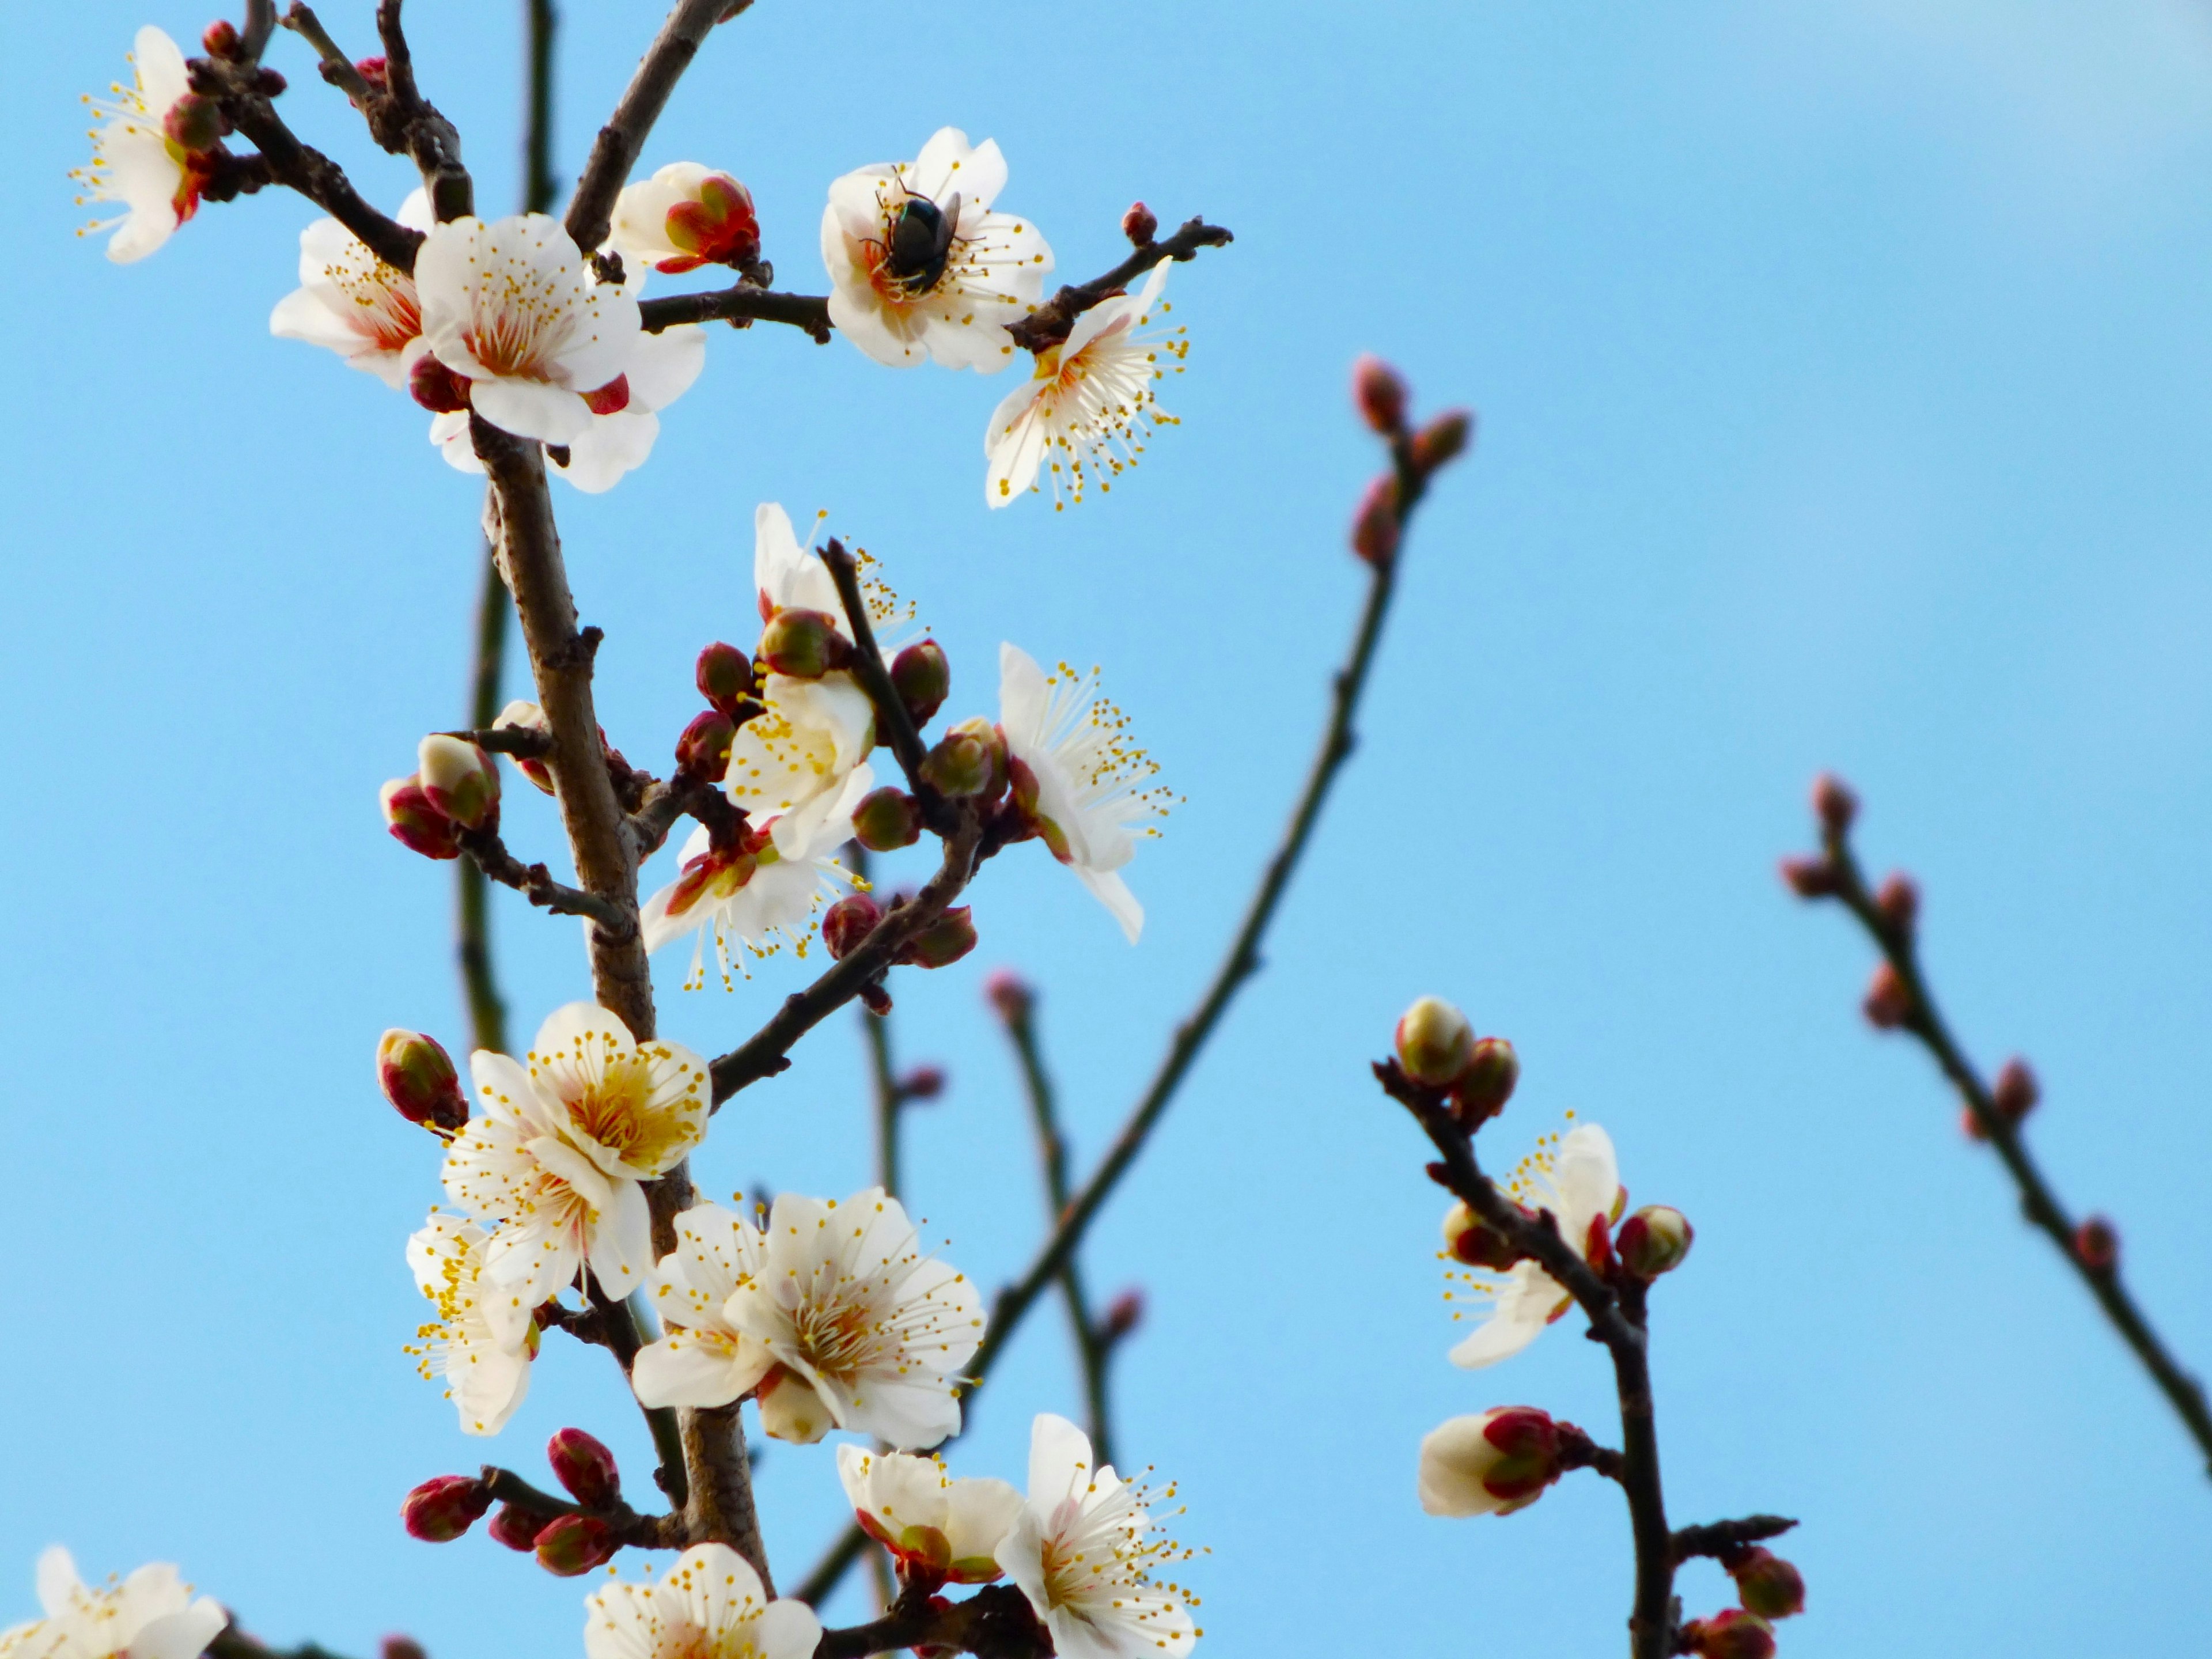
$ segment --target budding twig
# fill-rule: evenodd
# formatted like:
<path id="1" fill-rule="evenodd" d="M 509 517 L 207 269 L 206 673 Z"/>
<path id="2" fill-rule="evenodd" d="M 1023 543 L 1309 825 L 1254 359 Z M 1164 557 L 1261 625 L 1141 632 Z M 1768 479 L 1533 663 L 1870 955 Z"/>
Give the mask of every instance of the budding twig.
<path id="1" fill-rule="evenodd" d="M 595 251 L 605 240 L 617 198 L 678 79 L 689 67 L 707 34 L 722 18 L 728 0 L 677 0 L 607 123 L 599 129 L 586 166 L 578 180 L 565 224 L 579 248 Z"/>
<path id="2" fill-rule="evenodd" d="M 1683 1528 L 1673 1534 L 1673 1548 L 1678 1562 L 1701 1557 L 1720 1559 L 1751 1545 L 1784 1534 L 1799 1524 L 1795 1519 L 1767 1515 L 1756 1515 L 1747 1517 Z"/>
<path id="3" fill-rule="evenodd" d="M 644 331 L 657 333 L 674 325 L 721 320 L 743 327 L 756 320 L 778 322 L 799 328 L 820 344 L 829 343 L 832 332 L 826 297 L 793 294 L 763 289 L 742 283 L 726 289 L 647 299 L 639 304 Z"/>
<path id="4" fill-rule="evenodd" d="M 619 929 L 631 921 L 616 902 L 555 881 L 544 863 L 526 866 L 510 853 L 495 830 L 456 828 L 459 843 L 476 868 L 486 878 L 524 894 L 532 904 L 556 914 L 587 916 L 603 927 Z"/>
<path id="5" fill-rule="evenodd" d="M 859 583 L 857 562 L 838 538 L 831 537 L 820 555 L 833 578 L 854 641 L 853 672 L 875 707 L 878 725 L 927 817 L 935 815 L 932 826 L 941 833 L 950 827 L 949 808 L 920 775 L 926 749 L 913 720 L 892 682 L 874 636 Z"/>
<path id="6" fill-rule="evenodd" d="M 1085 284 L 1063 287 L 1040 308 L 1007 328 L 1016 343 L 1035 353 L 1066 341 L 1078 316 L 1124 289 L 1133 282 L 1164 260 L 1190 261 L 1201 248 L 1224 246 L 1234 240 L 1231 232 L 1194 216 L 1167 239 L 1142 244 L 1109 271 Z"/>

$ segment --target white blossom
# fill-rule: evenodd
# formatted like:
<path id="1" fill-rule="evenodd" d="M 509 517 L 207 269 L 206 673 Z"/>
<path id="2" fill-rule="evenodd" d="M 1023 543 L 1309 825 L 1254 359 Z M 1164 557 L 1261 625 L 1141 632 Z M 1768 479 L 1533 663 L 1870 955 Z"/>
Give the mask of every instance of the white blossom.
<path id="1" fill-rule="evenodd" d="M 933 136 L 914 161 L 866 166 L 832 182 L 822 227 L 823 256 L 832 285 L 829 315 L 838 330 L 872 358 L 893 366 L 913 366 L 928 357 L 945 366 L 994 373 L 1011 361 L 1016 348 L 1006 327 L 1036 308 L 1054 256 L 1034 225 L 991 209 L 1006 179 L 1006 163 L 994 140 L 971 149 L 963 133 L 947 126 Z M 949 231 L 941 252 L 934 252 L 936 237 Z"/>
<path id="2" fill-rule="evenodd" d="M 1562 1238 L 1590 1259 L 1593 1230 L 1616 1219 L 1623 1200 L 1614 1149 L 1604 1129 L 1586 1123 L 1564 1135 L 1547 1135 L 1504 1184 L 1506 1195 L 1531 1211 L 1547 1210 L 1555 1217 Z M 1472 1286 L 1474 1292 L 1447 1291 L 1447 1299 L 1471 1299 L 1488 1308 L 1479 1326 L 1449 1352 L 1453 1364 L 1467 1369 L 1482 1369 L 1520 1352 L 1573 1304 L 1568 1292 L 1533 1260 L 1524 1259 L 1502 1273 L 1474 1268 L 1447 1274 Z"/>
<path id="3" fill-rule="evenodd" d="M 909 1569 L 962 1583 L 989 1583 L 1005 1572 L 994 1554 L 1024 1501 L 1009 1483 L 992 1478 L 951 1478 L 936 1458 L 877 1451 L 848 1443 L 837 1447 L 838 1474 L 860 1526 Z"/>
<path id="4" fill-rule="evenodd" d="M 817 1616 L 808 1605 L 793 1599 L 769 1600 L 755 1570 L 734 1550 L 721 1543 L 705 1543 L 684 1550 L 657 1583 L 610 1583 L 586 1598 L 584 1639 L 587 1659 L 811 1659 L 822 1632 Z"/>
<path id="5" fill-rule="evenodd" d="M 415 271 L 424 340 L 441 362 L 469 381 L 472 408 L 489 422 L 517 435 L 555 444 L 571 444 L 588 431 L 593 413 L 586 396 L 607 390 L 630 366 L 641 332 L 637 301 L 623 285 L 599 283 L 558 221 L 532 213 L 491 222 L 465 216 L 434 226 L 417 255 Z"/>
<path id="6" fill-rule="evenodd" d="M 665 1334 L 639 1350 L 632 1367 L 632 1384 L 640 1401 L 650 1408 L 723 1406 L 751 1390 L 776 1362 L 774 1356 L 729 1319 L 727 1305 L 739 1286 L 757 1279 L 763 1249 L 762 1236 L 743 1216 L 709 1201 L 697 1205 L 677 1217 L 678 1249 L 660 1261 L 655 1272 L 653 1300 Z"/>
<path id="7" fill-rule="evenodd" d="M 196 1597 L 172 1564 L 156 1563 L 138 1567 L 120 1582 L 96 1589 L 82 1583 L 69 1551 L 57 1545 L 42 1553 L 36 1565 L 36 1589 L 45 1617 L 0 1632 L 0 1659 L 197 1659 L 229 1620 L 223 1608 L 210 1596 Z"/>
<path id="8" fill-rule="evenodd" d="M 985 436 L 987 506 L 1004 507 L 1018 494 L 1034 489 L 1041 467 L 1050 483 L 1056 510 L 1068 504 L 1061 496 L 1065 473 L 1069 499 L 1079 503 L 1089 478 L 1096 477 L 1101 493 L 1110 489 L 1110 479 L 1137 463 L 1149 428 L 1177 422 L 1159 407 L 1152 384 L 1164 377 L 1170 362 L 1178 374 L 1188 347 L 1182 331 L 1141 332 L 1155 313 L 1170 308 L 1162 298 L 1169 264 L 1159 263 L 1139 293 L 1109 298 L 1078 317 L 1065 343 L 1037 353 L 1033 377 L 1006 397 L 991 417 Z"/>
<path id="9" fill-rule="evenodd" d="M 445 1380 L 465 1433 L 486 1437 L 498 1433 L 524 1400 L 539 1340 L 532 1304 L 514 1286 L 500 1284 L 486 1274 L 484 1249 L 489 1238 L 481 1227 L 456 1216 L 433 1212 L 424 1227 L 409 1237 L 406 1255 L 418 1286 L 436 1309 L 436 1317 L 417 1331 L 422 1375 Z"/>
<path id="10" fill-rule="evenodd" d="M 731 968 L 746 951 L 757 959 L 773 955 L 787 941 L 802 957 L 807 950 L 812 916 L 825 899 L 854 879 L 834 858 L 850 836 L 850 809 L 842 822 L 825 817 L 811 838 L 786 855 L 775 843 L 775 820 L 753 826 L 736 846 L 716 850 L 706 826 L 696 827 L 681 849 L 681 868 L 677 879 L 654 892 L 641 908 L 644 946 L 649 953 L 691 933 L 697 937 L 685 988 L 696 989 L 703 983 L 705 950 L 710 939 L 726 989 L 732 984 Z"/>
<path id="11" fill-rule="evenodd" d="M 99 120 L 88 135 L 94 146 L 92 161 L 70 174 L 86 189 L 78 204 L 109 202 L 123 204 L 124 214 L 84 226 L 80 235 L 115 229 L 105 251 L 116 264 L 135 262 L 155 252 L 197 211 L 206 176 L 200 159 L 168 136 L 164 118 L 190 91 L 185 59 L 176 43 L 157 27 L 139 29 L 129 60 L 135 74 L 132 86 L 112 83 L 108 98 L 85 97 Z"/>
<path id="12" fill-rule="evenodd" d="M 471 1073 L 485 1106 L 452 1145 L 444 1166 L 444 1186 L 452 1202 L 480 1222 L 495 1224 L 484 1251 L 490 1279 L 518 1291 L 532 1309 L 572 1282 L 586 1262 L 607 1294 L 619 1297 L 644 1284 L 652 1267 L 649 1216 L 641 1182 L 658 1176 L 684 1158 L 703 1136 L 708 1109 L 707 1064 L 690 1049 L 665 1042 L 637 1042 L 617 1017 L 594 1004 L 578 1002 L 557 1010 L 545 1020 L 525 1064 L 484 1049 L 471 1054 Z"/>
<path id="13" fill-rule="evenodd" d="M 1121 1482 L 1110 1466 L 1093 1468 L 1091 1445 L 1080 1430 L 1063 1418 L 1044 1413 L 1034 1421 L 1027 1499 L 996 1552 L 998 1560 L 1049 1630 L 1059 1659 L 1131 1659 L 1147 1653 L 1188 1654 L 1199 1634 L 1187 1607 L 1193 1600 L 1176 1585 L 1154 1582 L 1152 1572 L 1189 1556 L 1181 1547 L 1155 1533 L 1149 1491 Z"/>
<path id="14" fill-rule="evenodd" d="M 761 684 L 763 711 L 736 729 L 724 786 L 732 801 L 760 819 L 774 814 L 772 835 L 778 851 L 787 858 L 823 839 L 825 830 L 834 831 L 833 843 L 848 840 L 854 810 L 876 784 L 867 757 L 876 745 L 874 704 L 849 672 L 836 671 L 811 680 L 770 673 Z"/>
<path id="15" fill-rule="evenodd" d="M 414 276 L 386 264 L 337 219 L 315 220 L 301 232 L 300 287 L 279 301 L 271 313 L 270 329 L 273 336 L 299 339 L 332 350 L 352 367 L 376 375 L 394 390 L 406 390 L 412 359 L 406 349 L 421 334 L 420 313 Z M 427 232 L 434 222 L 427 192 L 419 187 L 407 197 L 397 216 L 400 225 Z"/>
<path id="16" fill-rule="evenodd" d="M 1138 834 L 1157 834 L 1149 828 L 1133 833 L 1133 823 L 1166 812 L 1168 797 L 1164 790 L 1142 787 L 1160 769 L 1127 738 L 1127 718 L 1116 706 L 1097 695 L 1097 675 L 1079 676 L 1064 662 L 1048 677 L 1030 656 L 1008 642 L 1001 646 L 1000 728 L 1008 748 L 1010 776 L 1016 799 L 1056 859 L 1069 867 L 1116 920 L 1132 945 L 1141 934 L 1144 911 L 1118 872 L 1133 855 Z"/>

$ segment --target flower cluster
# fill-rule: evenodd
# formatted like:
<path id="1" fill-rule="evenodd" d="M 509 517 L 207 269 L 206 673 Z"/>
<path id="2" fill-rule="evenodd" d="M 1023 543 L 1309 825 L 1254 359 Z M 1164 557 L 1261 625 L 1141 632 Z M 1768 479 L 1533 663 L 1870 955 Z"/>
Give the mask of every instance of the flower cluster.
<path id="1" fill-rule="evenodd" d="M 196 1597 L 172 1565 L 157 1563 L 138 1567 L 120 1582 L 94 1589 L 82 1582 L 69 1551 L 57 1545 L 42 1553 L 36 1567 L 36 1590 L 44 1617 L 0 1632 L 0 1659 L 197 1659 L 229 1622 L 224 1609 L 210 1597 Z"/>

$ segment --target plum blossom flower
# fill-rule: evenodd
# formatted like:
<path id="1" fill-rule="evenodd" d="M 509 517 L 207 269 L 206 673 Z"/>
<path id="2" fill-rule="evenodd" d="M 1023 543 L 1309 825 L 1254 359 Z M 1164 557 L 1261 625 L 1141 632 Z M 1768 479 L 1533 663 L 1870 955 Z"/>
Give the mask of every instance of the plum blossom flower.
<path id="1" fill-rule="evenodd" d="M 1094 1468 L 1089 1438 L 1066 1419 L 1042 1413 L 1034 1420 L 1026 1503 L 996 1549 L 996 1558 L 1050 1632 L 1059 1659 L 1133 1659 L 1143 1653 L 1188 1654 L 1199 1634 L 1185 1603 L 1195 1601 L 1173 1583 L 1154 1583 L 1152 1571 L 1189 1555 L 1172 1540 L 1146 1535 L 1154 1530 L 1149 1490 L 1121 1482 L 1110 1466 Z"/>
<path id="2" fill-rule="evenodd" d="M 156 27 L 139 29 L 129 59 L 135 75 L 132 87 L 112 82 L 109 98 L 84 98 L 100 122 L 90 132 L 93 160 L 70 174 L 87 190 L 77 204 L 122 203 L 124 214 L 83 227 L 81 236 L 113 228 L 106 252 L 116 263 L 132 263 L 155 252 L 197 211 L 206 178 L 207 155 L 187 149 L 169 135 L 166 119 L 179 102 L 191 95 L 185 58 L 174 40 Z"/>
<path id="3" fill-rule="evenodd" d="M 95 1589 L 82 1583 L 69 1551 L 55 1545 L 40 1555 L 35 1583 L 45 1617 L 0 1632 L 0 1659 L 197 1659 L 229 1620 L 223 1608 L 210 1596 L 195 1597 L 173 1564 L 157 1563 L 138 1567 L 120 1582 Z"/>
<path id="4" fill-rule="evenodd" d="M 1064 663 L 1049 677 L 1019 647 L 1001 643 L 1001 728 L 1007 747 L 1012 785 L 1017 802 L 1057 860 L 1070 867 L 1119 923 L 1130 943 L 1138 942 L 1144 911 L 1118 872 L 1134 854 L 1137 834 L 1157 835 L 1150 827 L 1133 834 L 1132 823 L 1167 811 L 1168 792 L 1139 787 L 1158 774 L 1158 766 L 1127 739 L 1127 716 L 1112 702 L 1096 696 L 1097 675 L 1080 676 Z"/>
<path id="5" fill-rule="evenodd" d="M 666 1334 L 641 1349 L 633 1363 L 632 1384 L 640 1401 L 650 1408 L 719 1406 L 738 1398 L 754 1387 L 775 1364 L 775 1358 L 730 1320 L 726 1307 L 739 1285 L 758 1277 L 763 1246 L 761 1234 L 744 1218 L 719 1205 L 705 1201 L 677 1217 L 678 1249 L 660 1260 L 655 1273 L 653 1301 Z"/>
<path id="6" fill-rule="evenodd" d="M 704 983 L 704 952 L 710 939 L 725 988 L 732 987 L 732 965 L 747 951 L 757 959 L 772 956 L 787 941 L 801 957 L 806 951 L 811 917 L 827 896 L 854 879 L 833 857 L 850 836 L 850 810 L 842 822 L 825 818 L 811 839 L 786 854 L 775 844 L 775 821 L 749 829 L 735 845 L 717 849 L 704 825 L 696 829 L 681 850 L 682 866 L 678 879 L 651 895 L 641 910 L 645 948 L 653 952 L 690 933 L 698 935 L 685 988 L 696 989 Z"/>
<path id="7" fill-rule="evenodd" d="M 833 181 L 822 226 L 822 252 L 832 286 L 828 308 L 834 325 L 868 356 L 890 366 L 914 366 L 927 356 L 945 366 L 994 373 L 1011 361 L 1016 347 L 1006 327 L 1036 308 L 1054 261 L 1035 226 L 991 208 L 1006 179 L 1007 166 L 994 140 L 972 149 L 963 132 L 947 126 L 933 136 L 913 162 L 872 164 Z"/>
<path id="8" fill-rule="evenodd" d="M 661 167 L 648 179 L 628 185 L 620 193 L 612 218 L 611 242 L 625 259 L 665 274 L 681 274 L 713 262 L 747 266 L 758 257 L 760 239 L 757 218 L 750 191 L 738 179 L 696 162 L 677 162 Z"/>
<path id="9" fill-rule="evenodd" d="M 637 301 L 624 285 L 599 283 L 558 221 L 532 213 L 491 222 L 465 216 L 434 226 L 417 255 L 415 270 L 423 339 L 442 364 L 467 380 L 474 412 L 515 435 L 555 444 L 571 444 L 587 432 L 594 412 L 586 394 L 605 394 L 630 366 L 641 331 Z"/>
<path id="10" fill-rule="evenodd" d="M 425 1226 L 409 1237 L 406 1256 L 420 1290 L 436 1307 L 436 1318 L 418 1328 L 420 1369 L 425 1378 L 442 1377 L 458 1410 L 464 1433 L 492 1436 L 502 1428 L 526 1396 L 539 1338 L 531 1304 L 514 1286 L 501 1285 L 485 1273 L 484 1230 L 459 1217 L 433 1212 Z"/>
<path id="11" fill-rule="evenodd" d="M 1159 408 L 1152 383 L 1164 377 L 1164 360 L 1172 358 L 1178 374 L 1188 345 L 1182 331 L 1141 332 L 1156 311 L 1164 313 L 1168 264 L 1157 264 L 1140 292 L 1108 299 L 1078 318 L 1065 343 L 1037 353 L 1033 378 L 1005 398 L 992 416 L 985 434 L 987 506 L 1007 506 L 1018 494 L 1034 489 L 1040 467 L 1046 468 L 1058 511 L 1068 503 L 1061 498 L 1062 474 L 1068 475 L 1070 500 L 1080 503 L 1088 477 L 1096 477 L 1101 493 L 1142 454 L 1146 431 L 1177 420 Z"/>
<path id="12" fill-rule="evenodd" d="M 644 1283 L 652 1267 L 647 1203 L 640 1183 L 674 1166 L 702 1139 L 708 1109 L 707 1064 L 690 1049 L 665 1042 L 637 1042 L 617 1017 L 594 1004 L 578 1002 L 556 1010 L 544 1023 L 525 1064 L 484 1049 L 471 1054 L 471 1073 L 486 1105 L 449 1149 L 442 1176 L 448 1198 L 478 1222 L 497 1224 L 483 1250 L 491 1281 L 514 1289 L 532 1309 L 574 1280 L 586 1262 L 607 1293 L 620 1297 Z"/>
<path id="13" fill-rule="evenodd" d="M 810 1659 L 822 1634 L 814 1610 L 793 1598 L 770 1601 L 753 1568 L 733 1549 L 719 1542 L 695 1545 L 678 1556 L 658 1583 L 610 1583 L 586 1598 L 585 1641 L 587 1659 Z"/>
<path id="14" fill-rule="evenodd" d="M 924 1575 L 941 1583 L 982 1583 L 996 1579 L 1005 1572 L 994 1554 L 1024 1501 L 1009 1483 L 992 1478 L 951 1478 L 937 1459 L 900 1453 L 881 1453 L 848 1442 L 836 1449 L 839 1476 L 861 1528 L 892 1553 L 909 1576 Z"/>
<path id="15" fill-rule="evenodd" d="M 1593 1261 L 1602 1252 L 1603 1234 L 1625 1203 L 1613 1146 L 1603 1128 L 1585 1123 L 1561 1135 L 1547 1135 L 1504 1183 L 1507 1195 L 1531 1211 L 1550 1210 L 1563 1238 Z M 1447 1274 L 1474 1287 L 1472 1298 L 1465 1291 L 1447 1291 L 1447 1299 L 1472 1299 L 1489 1305 L 1482 1322 L 1449 1352 L 1451 1363 L 1467 1369 L 1481 1369 L 1521 1352 L 1573 1304 L 1568 1292 L 1533 1260 L 1524 1259 L 1502 1273 L 1474 1268 Z"/>
<path id="16" fill-rule="evenodd" d="M 271 335 L 302 340 L 335 351 L 351 367 L 376 375 L 394 390 L 406 390 L 410 361 L 406 349 L 422 333 L 415 278 L 386 264 L 337 220 L 325 217 L 312 222 L 301 233 L 300 287 L 281 300 L 271 313 Z M 427 232 L 435 222 L 426 191 L 418 188 L 408 195 L 397 216 L 402 226 Z"/>

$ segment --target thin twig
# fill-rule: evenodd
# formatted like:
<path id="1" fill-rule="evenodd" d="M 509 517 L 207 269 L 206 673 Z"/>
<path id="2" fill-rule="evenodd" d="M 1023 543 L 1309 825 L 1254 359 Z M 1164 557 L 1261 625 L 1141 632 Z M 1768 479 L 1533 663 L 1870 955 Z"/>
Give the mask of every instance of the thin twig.
<path id="1" fill-rule="evenodd" d="M 898 762 L 909 786 L 927 811 L 934 793 L 919 775 L 926 750 L 914 721 L 893 684 L 872 631 L 865 599 L 860 589 L 857 562 L 838 538 L 831 537 L 820 555 L 832 577 L 848 619 L 854 646 L 852 672 L 874 707 L 878 731 Z"/>
<path id="2" fill-rule="evenodd" d="M 559 187 L 552 158 L 555 41 L 558 17 L 552 0 L 525 0 L 526 36 L 526 54 L 527 121 L 523 147 L 523 213 L 548 213 L 557 198 Z"/>
<path id="3" fill-rule="evenodd" d="M 368 111 L 372 132 L 386 149 L 409 155 L 416 164 L 436 218 L 441 223 L 474 214 L 473 183 L 462 161 L 459 130 L 422 95 L 414 76 L 411 52 L 402 25 L 403 0 L 378 0 L 376 22 L 386 61 L 385 94 L 373 100 Z"/>
<path id="4" fill-rule="evenodd" d="M 510 853 L 495 830 L 459 830 L 459 842 L 472 865 L 491 880 L 524 894 L 533 905 L 556 914 L 588 916 L 604 927 L 618 928 L 629 924 L 626 914 L 617 901 L 556 882 L 543 863 L 526 866 Z"/>
<path id="5" fill-rule="evenodd" d="M 357 107 L 365 110 L 374 92 L 348 53 L 336 43 L 311 8 L 295 0 L 281 20 L 283 27 L 301 35 L 317 52 L 324 80 L 343 91 Z"/>
<path id="6" fill-rule="evenodd" d="M 1954 1039 L 1936 1005 L 1918 957 L 1915 926 L 1887 915 L 1868 887 L 1849 838 L 1848 813 L 1844 821 L 1822 826 L 1826 863 L 1820 870 L 1832 892 L 1856 917 L 1901 982 L 1905 997 L 1901 1026 L 1920 1042 L 1953 1085 L 2018 1188 L 2023 1217 L 2050 1239 L 2167 1399 L 2202 1453 L 2212 1460 L 2212 1414 L 2202 1384 L 2174 1359 L 2122 1281 L 2117 1259 L 2100 1264 L 2086 1258 L 2076 1245 L 2077 1227 L 2025 1145 L 2019 1124 L 1998 1110 L 1986 1084 Z"/>
<path id="7" fill-rule="evenodd" d="M 1721 1559 L 1735 1552 L 1787 1533 L 1799 1524 L 1795 1519 L 1767 1515 L 1756 1515 L 1738 1519 L 1692 1526 L 1678 1529 L 1673 1536 L 1673 1549 L 1678 1562 L 1697 1558 Z"/>
<path id="8" fill-rule="evenodd" d="M 657 333 L 674 325 L 722 320 L 741 327 L 760 319 L 796 326 L 819 343 L 827 344 L 833 335 L 826 297 L 785 293 L 740 283 L 726 289 L 652 298 L 641 302 L 640 308 L 644 331 Z"/>
<path id="9" fill-rule="evenodd" d="M 1015 342 L 1034 353 L 1066 341 L 1078 316 L 1126 289 L 1131 283 L 1165 260 L 1189 261 L 1203 248 L 1224 246 L 1235 240 L 1228 229 L 1206 223 L 1202 217 L 1193 217 L 1167 239 L 1142 244 L 1105 275 L 1078 286 L 1064 286 L 1039 309 L 1007 327 Z"/>
<path id="10" fill-rule="evenodd" d="M 891 1197 L 900 1197 L 902 1186 L 901 1126 L 905 1097 L 897 1079 L 890 1041 L 889 1012 L 878 1013 L 864 1006 L 857 1012 L 869 1058 L 872 1104 L 877 1158 L 878 1184 Z M 849 848 L 854 874 L 861 884 L 870 881 L 871 871 L 867 850 L 855 841 Z"/>
<path id="11" fill-rule="evenodd" d="M 678 0 L 605 125 L 600 129 L 574 191 L 566 222 L 571 238 L 586 252 L 597 250 L 606 239 L 616 200 L 678 79 L 690 65 L 708 32 L 720 21 L 728 0 Z"/>

